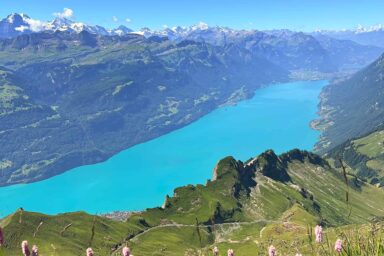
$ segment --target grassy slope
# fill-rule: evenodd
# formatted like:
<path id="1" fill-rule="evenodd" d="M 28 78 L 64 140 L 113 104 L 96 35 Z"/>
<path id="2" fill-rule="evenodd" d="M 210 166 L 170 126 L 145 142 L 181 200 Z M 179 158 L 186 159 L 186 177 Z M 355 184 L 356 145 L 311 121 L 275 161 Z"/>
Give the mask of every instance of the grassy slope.
<path id="1" fill-rule="evenodd" d="M 323 131 L 321 140 L 317 145 L 317 152 L 324 153 L 343 143 L 351 138 L 362 136 L 382 126 L 384 121 L 384 110 L 383 105 L 384 101 L 383 94 L 384 82 L 383 84 L 384 66 L 384 55 L 383 55 L 370 65 L 355 74 L 351 77 L 345 80 L 333 83 L 325 88 L 322 94 L 321 113 L 323 118 L 320 123 Z"/>
<path id="2" fill-rule="evenodd" d="M 353 144 L 355 148 L 358 152 L 367 156 L 371 158 L 376 158 L 384 154 L 383 146 L 384 140 L 384 131 L 377 131 L 365 137 L 355 140 L 354 140 Z"/>
<path id="3" fill-rule="evenodd" d="M 373 184 L 380 187 L 384 187 L 384 151 L 383 147 L 384 139 L 384 130 L 378 130 L 357 139 L 352 140 L 345 143 L 336 148 L 329 153 L 329 157 L 336 159 L 341 157 L 348 165 L 351 169 L 350 170 L 353 174 L 358 176 L 359 178 L 364 179 Z"/>
<path id="4" fill-rule="evenodd" d="M 1 225 L 5 226 L 4 230 L 6 242 L 6 251 L 11 255 L 17 255 L 21 241 L 26 239 L 32 244 L 38 244 L 40 251 L 46 255 L 78 255 L 81 251 L 85 251 L 88 246 L 92 246 L 98 254 L 103 255 L 110 253 L 112 247 L 119 244 L 128 236 L 136 233 L 143 228 L 142 226 L 133 222 L 128 223 L 115 221 L 97 216 L 94 216 L 81 212 L 62 214 L 54 216 L 44 215 L 39 213 L 27 212 L 20 210 L 0 222 Z"/>
<path id="5" fill-rule="evenodd" d="M 345 200 L 346 187 L 338 170 L 332 169 L 322 160 L 307 152 L 293 151 L 278 157 L 270 151 L 245 164 L 228 157 L 220 161 L 216 169 L 216 180 L 208 182 L 206 186 L 187 186 L 176 189 L 174 196 L 167 199 L 163 208 L 150 209 L 132 216 L 125 222 L 119 222 L 82 213 L 72 213 L 54 216 L 19 211 L 3 220 L 0 224 L 4 229 L 6 236 L 6 255 L 18 255 L 20 242 L 26 238 L 32 244 L 38 244 L 43 255 L 82 255 L 85 249 L 91 245 L 99 255 L 110 255 L 114 248 L 127 244 L 132 248 L 134 255 L 206 255 L 217 244 L 222 252 L 231 246 L 241 255 L 264 255 L 267 246 L 272 243 L 280 249 L 295 253 L 295 248 L 299 246 L 304 253 L 313 249 L 308 244 L 307 228 L 320 222 L 329 227 L 328 231 L 332 239 L 341 232 L 339 227 L 347 225 L 365 225 L 371 217 L 384 217 L 384 191 L 378 188 L 362 182 L 353 183 L 350 179 L 349 196 L 349 205 Z M 264 175 L 281 177 L 285 171 L 291 180 L 283 181 L 270 178 Z M 62 232 L 63 228 L 72 223 L 66 231 Z M 351 226 L 347 226 L 346 230 L 351 230 Z M 95 233 L 92 239 L 92 229 Z"/>

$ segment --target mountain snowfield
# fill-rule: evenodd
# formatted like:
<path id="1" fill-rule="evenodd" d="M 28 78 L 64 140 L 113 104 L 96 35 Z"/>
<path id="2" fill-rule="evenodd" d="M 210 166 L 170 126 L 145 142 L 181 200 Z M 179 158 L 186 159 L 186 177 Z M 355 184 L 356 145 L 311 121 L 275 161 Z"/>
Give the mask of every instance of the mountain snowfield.
<path id="1" fill-rule="evenodd" d="M 384 26 L 336 31 L 318 31 L 307 33 L 281 29 L 264 31 L 254 30 L 239 30 L 217 26 L 212 27 L 202 22 L 189 27 L 177 27 L 154 30 L 143 28 L 137 31 L 124 26 L 111 29 L 72 20 L 73 10 L 65 8 L 63 13 L 55 13 L 52 21 L 36 20 L 25 14 L 13 13 L 0 21 L 0 203 L 0 256 L 28 254 L 27 242 L 44 255 L 72 256 L 88 254 L 117 256 L 129 246 L 134 255 L 201 256 L 212 255 L 213 248 L 236 255 L 275 255 L 324 255 L 331 256 L 384 255 Z M 311 124 L 323 133 L 315 153 L 296 149 L 280 154 L 280 148 L 287 144 L 306 148 L 306 139 L 315 140 L 317 132 L 310 130 L 309 123 L 317 109 L 321 118 Z M 191 124 L 221 107 L 218 118 L 197 127 Z M 328 81 L 311 81 L 306 91 L 292 89 L 297 80 L 320 80 Z M 111 212 L 106 215 L 93 215 L 83 212 L 66 212 L 72 210 L 104 212 L 115 210 L 141 210 L 136 212 Z M 246 102 L 261 108 L 257 111 L 240 103 L 235 107 L 222 108 L 250 98 L 257 93 L 257 98 Z M 261 137 L 272 148 L 243 162 L 254 151 L 264 148 Z M 126 161 L 91 166 L 118 155 Z M 157 194 L 161 196 L 157 207 L 144 209 Z M 213 174 L 196 181 L 190 177 L 211 172 L 214 165 Z M 311 138 L 297 126 L 300 122 L 313 134 Z M 250 118 L 239 112 L 232 114 L 231 109 L 237 108 L 255 117 Z M 324 226 L 324 239 L 318 237 L 318 231 L 312 232 Z M 70 175 L 42 181 L 71 170 Z M 180 135 L 186 125 L 189 129 L 183 139 Z M 119 153 L 136 145 L 135 151 Z M 84 166 L 82 174 L 73 168 Z M 272 89 L 268 95 L 259 88 Z M 319 97 L 321 86 L 329 81 Z M 174 131 L 170 141 L 164 137 Z M 291 98 L 300 103 L 296 108 Z M 301 111 L 314 114 L 302 116 Z M 274 101 L 283 104 L 273 107 Z"/>
<path id="2" fill-rule="evenodd" d="M 48 31 L 52 32 L 61 31 L 66 31 L 78 33 L 85 31 L 95 34 L 102 35 L 116 35 L 121 36 L 129 34 L 138 34 L 147 37 L 156 36 L 167 37 L 172 40 L 175 40 L 185 38 L 197 32 L 208 31 L 212 32 L 230 34 L 236 33 L 236 31 L 225 27 L 210 27 L 208 24 L 201 22 L 195 25 L 188 27 L 183 27 L 179 26 L 171 28 L 167 27 L 161 30 L 152 30 L 145 27 L 137 31 L 135 31 L 123 25 L 121 25 L 113 29 L 108 29 L 98 25 L 89 25 L 85 23 L 74 21 L 63 15 L 56 16 L 55 20 L 49 21 L 43 21 L 30 18 L 28 15 L 21 13 L 14 13 L 7 16 L 7 17 L 0 21 L 0 38 L 11 38 L 19 35 L 39 32 Z M 243 33 L 248 32 L 244 30 Z"/>
<path id="3" fill-rule="evenodd" d="M 166 37 L 171 40 L 176 41 L 180 41 L 186 39 L 201 41 L 203 39 L 211 43 L 210 37 L 219 38 L 219 42 L 225 41 L 232 38 L 248 36 L 256 32 L 262 32 L 255 30 L 237 30 L 226 27 L 218 26 L 210 26 L 203 22 L 187 27 L 175 26 L 177 27 L 165 27 L 160 30 L 152 30 L 145 27 L 136 31 L 129 28 L 123 25 L 110 29 L 97 25 L 91 25 L 81 22 L 77 22 L 70 19 L 71 15 L 55 14 L 55 19 L 51 21 L 43 21 L 34 19 L 23 13 L 13 13 L 0 21 L 0 38 L 10 38 L 24 34 L 47 31 L 53 32 L 60 31 L 67 31 L 77 33 L 84 31 L 94 34 L 116 36 L 122 36 L 130 34 L 138 34 L 147 37 L 155 36 Z M 378 24 L 370 27 L 364 27 L 360 24 L 354 29 L 332 30 L 318 30 L 307 34 L 319 37 L 319 35 L 326 36 L 341 40 L 350 40 L 365 45 L 373 45 L 379 47 L 384 47 L 384 24 Z M 289 30 L 268 30 L 270 31 L 262 31 L 267 34 L 278 35 L 297 33 Z M 67 9 L 68 13 L 72 10 Z"/>
<path id="4" fill-rule="evenodd" d="M 7 86 L 0 87 L 0 112 L 7 113 L 1 116 L 0 133 L 11 129 L 13 133 L 2 133 L 0 141 L 7 145 L 0 149 L 0 155 L 7 160 L 0 159 L 6 169 L 0 177 L 0 185 L 37 181 L 81 165 L 100 162 L 127 148 L 164 134 L 194 121 L 225 103 L 234 102 L 251 96 L 253 92 L 261 86 L 284 81 L 326 78 L 341 72 L 349 73 L 366 66 L 378 58 L 384 50 L 380 47 L 366 46 L 347 40 L 339 40 L 324 36 L 314 36 L 301 32 L 286 30 L 259 31 L 255 30 L 237 30 L 200 23 L 190 27 L 165 28 L 159 31 L 152 31 L 148 27 L 136 32 L 122 26 L 112 30 L 70 20 L 72 12 L 66 9 L 64 13 L 55 14 L 55 20 L 48 22 L 35 20 L 24 14 L 11 14 L 0 22 L 0 81 Z M 32 142 L 41 138 L 45 126 L 36 121 L 47 122 L 52 132 L 44 143 L 49 146 L 31 151 L 40 153 L 31 155 L 19 144 L 38 146 Z M 10 143 L 19 132 L 23 142 Z M 64 141 L 70 147 L 61 147 L 59 141 Z M 26 123 L 29 123 L 28 135 L 24 134 Z M 71 120 L 70 125 L 74 129 L 68 129 L 66 120 Z M 80 149 L 84 153 L 69 155 Z M 78 138 L 78 145 L 72 141 L 74 137 Z M 15 151 L 23 155 L 15 158 Z M 35 172 L 24 171 L 27 167 Z M 94 151 L 88 150 L 98 144 Z M 62 164 L 60 158 L 69 165 Z"/>
<path id="5" fill-rule="evenodd" d="M 19 35 L 45 31 L 66 31 L 79 33 L 83 31 L 87 31 L 94 34 L 107 35 L 122 35 L 127 34 L 132 32 L 132 30 L 124 26 L 120 26 L 117 28 L 109 30 L 101 26 L 95 25 L 88 25 L 84 23 L 78 22 L 73 21 L 66 17 L 62 16 L 58 16 L 52 21 L 46 22 L 30 18 L 27 14 L 22 14 L 14 13 L 9 15 L 4 19 L 0 21 L 0 38 L 11 38 Z"/>

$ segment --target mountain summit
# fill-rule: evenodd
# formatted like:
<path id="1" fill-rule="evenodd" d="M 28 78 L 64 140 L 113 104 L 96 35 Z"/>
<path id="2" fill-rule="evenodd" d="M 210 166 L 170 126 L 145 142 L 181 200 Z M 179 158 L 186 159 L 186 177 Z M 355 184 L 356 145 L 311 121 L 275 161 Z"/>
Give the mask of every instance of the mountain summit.
<path id="1" fill-rule="evenodd" d="M 29 34 L 35 32 L 52 31 L 50 32 L 61 31 L 65 31 L 79 33 L 83 31 L 86 31 L 93 34 L 104 35 L 118 35 L 120 36 L 128 34 L 132 32 L 132 30 L 124 26 L 119 26 L 118 28 L 109 30 L 101 26 L 97 25 L 88 25 L 84 23 L 80 22 L 76 22 L 68 18 L 64 17 L 56 17 L 54 20 L 45 22 L 39 20 L 35 20 L 24 14 L 13 13 L 9 15 L 4 19 L 0 21 L 0 38 L 12 38 L 24 34 Z"/>
<path id="2" fill-rule="evenodd" d="M 20 14 L 14 13 L 9 15 L 4 19 L 0 21 L 0 38 L 5 38 L 14 37 L 20 35 L 24 33 L 31 33 L 33 30 L 33 28 L 30 17 L 24 14 Z"/>

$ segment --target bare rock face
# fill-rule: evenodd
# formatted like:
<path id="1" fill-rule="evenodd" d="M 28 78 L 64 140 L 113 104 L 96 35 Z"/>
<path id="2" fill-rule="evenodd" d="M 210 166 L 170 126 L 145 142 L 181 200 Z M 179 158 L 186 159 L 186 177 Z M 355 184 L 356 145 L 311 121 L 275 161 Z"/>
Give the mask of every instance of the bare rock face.
<path id="1" fill-rule="evenodd" d="M 251 163 L 250 167 L 255 169 L 258 172 L 262 173 L 263 175 L 275 180 L 283 182 L 287 182 L 290 181 L 290 177 L 287 172 L 285 163 L 284 162 L 280 157 L 275 154 L 273 150 L 267 150 L 267 151 L 258 156 L 257 158 L 251 161 Z"/>
<path id="2" fill-rule="evenodd" d="M 213 170 L 212 181 L 213 181 L 217 180 L 217 176 L 218 164 L 220 163 L 217 163 L 214 168 Z"/>
<path id="3" fill-rule="evenodd" d="M 161 208 L 164 209 L 168 208 L 170 205 L 170 199 L 169 195 L 166 195 L 165 201 L 164 202 Z"/>

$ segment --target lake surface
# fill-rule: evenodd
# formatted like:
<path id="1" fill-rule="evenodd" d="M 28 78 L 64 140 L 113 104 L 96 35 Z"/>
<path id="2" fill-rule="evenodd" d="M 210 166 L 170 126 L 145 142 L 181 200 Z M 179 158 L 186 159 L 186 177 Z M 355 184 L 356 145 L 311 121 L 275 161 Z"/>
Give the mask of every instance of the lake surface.
<path id="1" fill-rule="evenodd" d="M 229 155 L 244 161 L 268 149 L 272 149 L 279 153 L 295 148 L 311 150 L 320 134 L 309 127 L 309 122 L 317 117 L 317 106 L 321 89 L 326 85 L 328 81 L 306 81 L 274 85 L 256 91 L 255 96 L 234 106 L 223 107 L 214 111 L 195 122 L 185 127 L 158 138 L 123 151 L 103 163 L 79 167 L 65 173 L 37 183 L 17 185 L 0 188 L 0 218 L 22 207 L 28 211 L 36 211 L 51 214 L 72 211 L 84 210 L 91 213 L 103 213 L 116 210 L 140 210 L 150 207 L 161 206 L 167 194 L 172 195 L 174 188 L 182 185 L 204 183 L 211 178 L 213 169 L 218 160 Z"/>

